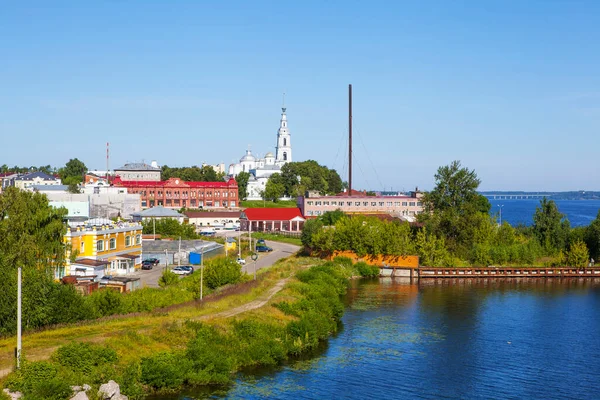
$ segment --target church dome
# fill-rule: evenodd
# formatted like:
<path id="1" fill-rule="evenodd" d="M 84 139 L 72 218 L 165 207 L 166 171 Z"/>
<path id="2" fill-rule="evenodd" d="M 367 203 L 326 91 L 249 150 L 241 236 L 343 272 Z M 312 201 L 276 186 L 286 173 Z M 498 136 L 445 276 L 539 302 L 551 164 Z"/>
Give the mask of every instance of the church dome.
<path id="1" fill-rule="evenodd" d="M 265 156 L 265 158 L 274 158 L 274 156 L 272 152 L 268 152 Z"/>
<path id="2" fill-rule="evenodd" d="M 256 160 L 254 156 L 252 155 L 250 150 L 247 150 L 245 155 L 240 159 L 240 162 L 253 162 Z"/>

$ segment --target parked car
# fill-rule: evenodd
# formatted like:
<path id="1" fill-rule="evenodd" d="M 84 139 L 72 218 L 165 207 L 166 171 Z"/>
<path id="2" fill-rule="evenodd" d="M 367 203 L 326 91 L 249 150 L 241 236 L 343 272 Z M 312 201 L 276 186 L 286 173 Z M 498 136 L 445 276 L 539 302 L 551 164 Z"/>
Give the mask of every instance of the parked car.
<path id="1" fill-rule="evenodd" d="M 246 260 L 243 258 L 238 258 L 236 261 L 237 263 L 241 265 L 245 265 L 246 264 Z"/>
<path id="2" fill-rule="evenodd" d="M 153 269 L 154 263 L 150 262 L 147 260 L 145 260 L 142 264 L 141 269 L 144 270 L 149 270 Z"/>
<path id="3" fill-rule="evenodd" d="M 194 268 L 191 266 L 188 265 L 184 266 L 177 267 L 180 268 L 184 269 L 188 271 L 188 274 L 192 274 L 194 272 Z"/>
<path id="4" fill-rule="evenodd" d="M 260 246 L 256 246 L 256 251 L 259 252 L 270 252 L 274 250 L 272 248 L 265 245 L 258 245 Z"/>
<path id="5" fill-rule="evenodd" d="M 190 272 L 186 268 L 180 267 L 175 267 L 170 271 L 178 275 L 188 275 Z"/>
<path id="6" fill-rule="evenodd" d="M 143 263 L 149 263 L 153 265 L 153 266 L 158 265 L 160 261 L 156 258 L 148 258 L 144 260 Z"/>

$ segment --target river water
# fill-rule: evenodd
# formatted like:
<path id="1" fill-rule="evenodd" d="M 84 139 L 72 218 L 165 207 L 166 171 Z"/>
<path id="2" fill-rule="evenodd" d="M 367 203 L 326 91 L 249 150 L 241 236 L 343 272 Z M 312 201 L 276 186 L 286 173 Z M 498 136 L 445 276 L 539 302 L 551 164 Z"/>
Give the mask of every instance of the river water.
<path id="1" fill-rule="evenodd" d="M 278 368 L 242 372 L 230 388 L 210 391 L 196 389 L 167 399 L 233 398 L 240 399 L 360 399 L 371 398 L 394 399 L 475 399 L 595 399 L 600 398 L 600 280 L 573 279 L 423 280 L 419 285 L 390 277 L 371 280 L 354 280 L 345 298 L 346 308 L 340 332 L 313 354 L 290 362 Z"/>
<path id="2" fill-rule="evenodd" d="M 491 206 L 490 214 L 495 215 L 499 219 L 500 209 L 502 210 L 502 220 L 507 222 L 514 226 L 521 224 L 529 226 L 533 224 L 533 215 L 535 214 L 536 208 L 540 206 L 540 200 L 532 199 L 523 199 L 519 200 L 490 200 Z M 579 226 L 587 226 L 595 219 L 600 209 L 600 200 L 556 200 L 555 202 L 559 211 L 564 214 L 569 221 L 572 227 Z"/>

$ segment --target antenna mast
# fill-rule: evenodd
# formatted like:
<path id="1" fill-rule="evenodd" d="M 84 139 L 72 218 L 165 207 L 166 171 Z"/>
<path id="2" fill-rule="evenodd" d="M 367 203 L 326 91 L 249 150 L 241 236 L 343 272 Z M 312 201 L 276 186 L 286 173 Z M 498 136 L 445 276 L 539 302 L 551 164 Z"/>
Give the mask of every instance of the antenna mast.
<path id="1" fill-rule="evenodd" d="M 349 164 L 348 187 L 348 195 L 351 196 L 352 194 L 352 86 L 353 85 L 349 84 Z"/>

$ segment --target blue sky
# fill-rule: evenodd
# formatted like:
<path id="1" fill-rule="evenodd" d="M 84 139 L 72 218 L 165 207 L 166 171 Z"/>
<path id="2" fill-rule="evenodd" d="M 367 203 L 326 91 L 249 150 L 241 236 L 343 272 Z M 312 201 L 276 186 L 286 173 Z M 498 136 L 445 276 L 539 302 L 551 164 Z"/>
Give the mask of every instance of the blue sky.
<path id="1" fill-rule="evenodd" d="M 479 174 L 482 190 L 600 190 L 598 156 L 600 149 L 600 2 L 594 1 L 269 1 L 144 1 L 0 2 L 0 165 L 62 165 L 75 156 L 92 168 L 105 168 L 105 142 L 111 142 L 111 167 L 141 160 L 176 166 L 223 162 L 228 164 L 241 157 L 249 143 L 258 155 L 274 150 L 283 91 L 285 95 L 295 161 L 314 159 L 338 171 L 347 180 L 347 84 L 354 84 L 354 186 L 373 190 L 432 189 L 435 169 L 456 159 Z"/>

